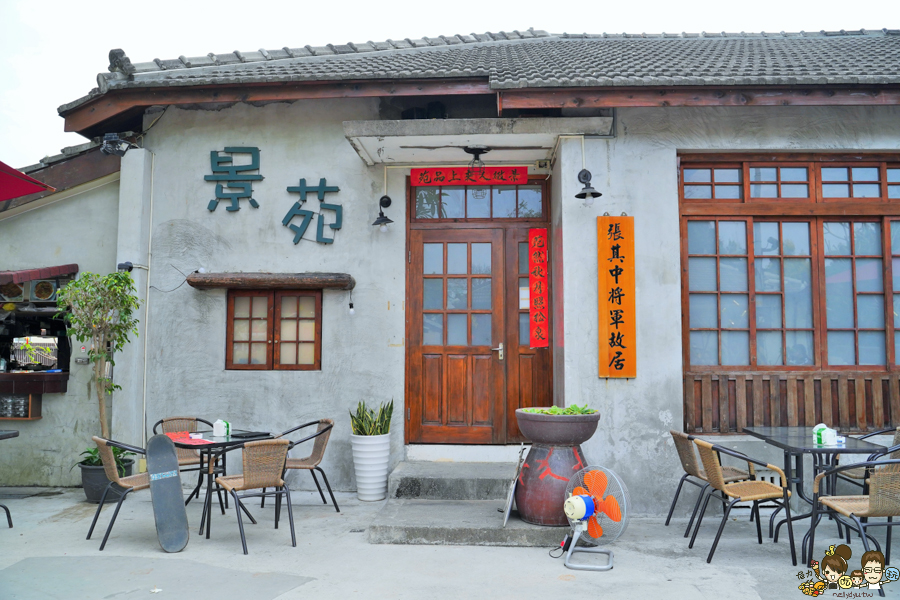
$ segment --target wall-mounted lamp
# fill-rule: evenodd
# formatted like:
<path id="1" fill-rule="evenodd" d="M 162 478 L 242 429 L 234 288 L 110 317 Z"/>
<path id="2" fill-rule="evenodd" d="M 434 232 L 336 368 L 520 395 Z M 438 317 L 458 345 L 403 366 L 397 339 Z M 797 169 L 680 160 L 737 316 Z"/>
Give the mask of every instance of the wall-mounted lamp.
<path id="1" fill-rule="evenodd" d="M 582 155 L 582 169 L 577 176 L 579 182 L 584 184 L 584 188 L 579 192 L 575 194 L 576 198 L 584 200 L 584 207 L 591 207 L 595 199 L 603 195 L 591 186 L 592 173 L 585 168 L 584 136 L 581 137 Z"/>
<path id="2" fill-rule="evenodd" d="M 354 305 L 352 301 L 352 289 L 350 292 L 349 311 L 348 309 L 349 315 L 353 316 L 355 313 Z"/>
<path id="3" fill-rule="evenodd" d="M 129 261 L 117 264 L 117 270 L 120 271 L 131 272 L 134 267 L 133 263 Z"/>
<path id="4" fill-rule="evenodd" d="M 462 149 L 467 153 L 474 156 L 468 167 L 469 171 L 472 172 L 475 177 L 479 177 L 483 174 L 485 166 L 484 162 L 482 161 L 480 157 L 491 150 L 488 146 L 478 145 L 474 146 L 467 146 Z"/>
<path id="5" fill-rule="evenodd" d="M 378 218 L 371 224 L 374 226 L 379 226 L 381 232 L 384 233 L 388 231 L 388 224 L 392 223 L 394 222 L 383 214 L 383 209 L 390 207 L 392 202 L 389 196 L 385 195 L 379 199 L 380 210 Z"/>

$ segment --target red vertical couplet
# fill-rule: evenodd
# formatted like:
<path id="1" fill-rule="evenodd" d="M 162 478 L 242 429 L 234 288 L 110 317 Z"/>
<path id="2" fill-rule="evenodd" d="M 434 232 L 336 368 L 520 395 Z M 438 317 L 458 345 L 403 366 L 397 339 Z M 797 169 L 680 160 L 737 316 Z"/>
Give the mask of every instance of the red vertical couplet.
<path id="1" fill-rule="evenodd" d="M 618 217 L 597 217 L 598 248 L 599 336 L 599 378 L 636 378 L 636 337 L 634 223 L 633 217 L 622 216 Z"/>
<path id="2" fill-rule="evenodd" d="M 545 348 L 549 346 L 549 301 L 548 278 L 548 237 L 546 228 L 529 229 L 528 248 L 530 344 L 530 348 Z"/>

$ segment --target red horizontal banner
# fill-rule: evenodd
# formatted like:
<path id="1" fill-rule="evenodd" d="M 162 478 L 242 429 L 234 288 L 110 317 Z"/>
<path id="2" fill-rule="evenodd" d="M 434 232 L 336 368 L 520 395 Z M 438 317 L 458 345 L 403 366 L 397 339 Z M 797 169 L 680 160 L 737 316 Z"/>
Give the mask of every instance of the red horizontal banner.
<path id="1" fill-rule="evenodd" d="M 528 177 L 527 166 L 506 166 L 502 167 L 485 167 L 481 169 L 471 169 L 467 167 L 417 168 L 411 169 L 411 181 L 413 186 L 472 185 L 505 185 L 526 184 Z"/>

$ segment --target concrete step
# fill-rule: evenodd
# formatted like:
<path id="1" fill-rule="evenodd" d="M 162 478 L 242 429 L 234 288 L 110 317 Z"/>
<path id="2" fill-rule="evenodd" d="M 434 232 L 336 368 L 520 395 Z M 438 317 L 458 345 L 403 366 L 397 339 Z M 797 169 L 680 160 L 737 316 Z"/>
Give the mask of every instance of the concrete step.
<path id="1" fill-rule="evenodd" d="M 389 477 L 388 498 L 395 499 L 447 500 L 505 500 L 515 472 L 515 463 L 438 462 L 424 462 L 409 461 L 399 463 Z"/>
<path id="2" fill-rule="evenodd" d="M 390 499 L 367 529 L 368 542 L 374 544 L 449 545 L 544 547 L 557 547 L 569 529 L 565 527 L 546 527 L 524 523 L 514 510 L 505 528 L 503 526 L 503 513 L 497 510 L 505 508 L 505 501 L 491 500 L 471 500 L 463 501 Z"/>

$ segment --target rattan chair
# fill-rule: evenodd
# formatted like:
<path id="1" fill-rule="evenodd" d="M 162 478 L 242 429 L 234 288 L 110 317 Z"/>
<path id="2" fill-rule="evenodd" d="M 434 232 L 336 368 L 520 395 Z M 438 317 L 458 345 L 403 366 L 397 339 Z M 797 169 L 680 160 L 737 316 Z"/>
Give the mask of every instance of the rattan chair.
<path id="1" fill-rule="evenodd" d="M 176 454 L 178 458 L 179 467 L 182 472 L 198 471 L 198 482 L 185 502 L 186 506 L 195 496 L 199 499 L 199 495 L 206 469 L 204 462 L 204 455 L 197 450 L 176 447 Z M 170 417 L 158 421 L 152 428 L 154 434 L 161 433 L 166 434 L 186 431 L 190 433 L 196 433 L 198 423 L 202 423 L 212 429 L 214 424 L 204 419 L 193 417 Z M 221 475 L 227 475 L 225 459 L 226 454 L 222 453 L 221 465 L 215 465 Z M 222 509 L 224 515 L 224 507 L 228 505 L 226 496 L 226 503 Z M 220 494 L 219 499 L 221 505 L 222 499 Z"/>
<path id="2" fill-rule="evenodd" d="M 241 500 L 249 497 L 276 496 L 276 509 L 275 526 L 277 530 L 280 513 L 281 495 L 286 496 L 292 541 L 292 545 L 296 548 L 296 541 L 289 488 L 282 478 L 287 453 L 290 442 L 285 439 L 271 439 L 244 443 L 243 448 L 243 473 L 239 475 L 217 477 L 215 481 L 233 496 L 244 554 L 248 553 L 241 512 Z M 263 491 L 255 493 L 237 495 L 239 491 L 259 489 L 263 490 L 270 487 L 275 489 L 270 492 Z M 257 522 L 251 517 L 252 522 Z"/>
<path id="3" fill-rule="evenodd" d="M 320 494 L 323 504 L 328 504 L 314 471 L 319 471 L 323 479 L 336 511 L 340 511 L 326 475 L 319 465 L 323 459 L 326 448 L 334 424 L 332 419 L 321 419 L 296 426 L 274 437 L 277 439 L 296 431 L 314 425 L 318 426 L 316 432 L 298 441 L 289 443 L 289 451 L 298 445 L 311 440 L 315 440 L 310 455 L 305 458 L 292 458 L 288 456 L 285 465 L 285 474 L 289 469 L 306 470 L 310 472 Z M 264 507 L 265 497 L 263 496 L 260 507 Z"/>
<path id="4" fill-rule="evenodd" d="M 93 440 L 97 446 L 104 468 L 105 473 L 110 482 L 104 490 L 88 533 L 86 539 L 90 539 L 107 496 L 112 486 L 116 485 L 124 490 L 119 499 L 101 544 L 100 551 L 104 549 L 122 504 L 126 497 L 131 492 L 149 488 L 149 474 L 145 473 L 124 477 L 119 474 L 111 447 L 116 447 L 139 454 L 144 455 L 146 450 L 115 441 L 93 436 Z"/>
<path id="5" fill-rule="evenodd" d="M 894 523 L 892 518 L 900 516 L 900 458 L 880 461 L 868 461 L 832 468 L 817 475 L 814 481 L 812 514 L 809 535 L 809 552 L 804 548 L 804 562 L 814 549 L 815 530 L 820 512 L 843 516 L 842 523 L 848 527 L 847 542 L 850 543 L 849 528 L 854 528 L 859 533 L 866 551 L 870 549 L 868 539 L 874 541 L 877 549 L 881 550 L 879 542 L 865 531 L 871 527 L 887 527 L 885 555 L 886 564 L 890 563 L 891 535 L 892 527 L 900 522 Z M 836 475 L 852 468 L 858 468 L 868 472 L 868 494 L 851 496 L 820 495 L 820 485 L 823 479 Z M 887 518 L 884 522 L 868 522 L 868 518 Z M 819 504 L 824 507 L 824 511 L 820 511 Z"/>
<path id="6" fill-rule="evenodd" d="M 665 525 L 669 525 L 673 512 L 684 483 L 687 482 L 700 488 L 700 493 L 695 503 L 691 517 L 684 534 L 684 538 L 689 536 L 701 502 L 710 485 L 703 469 L 698 464 L 693 442 L 694 436 L 674 430 L 670 430 L 685 474 L 681 477 L 666 520 Z M 748 471 L 728 466 L 722 466 L 723 480 L 728 483 L 755 478 L 754 464 L 748 462 Z"/>
<path id="7" fill-rule="evenodd" d="M 759 502 L 763 500 L 773 500 L 784 508 L 787 521 L 792 560 L 793 564 L 797 564 L 789 502 L 790 492 L 788 488 L 789 483 L 783 471 L 778 467 L 749 457 L 741 453 L 697 439 L 693 439 L 699 453 L 710 485 L 713 489 L 706 496 L 689 545 L 692 549 L 710 498 L 716 491 L 722 499 L 728 501 L 714 541 L 707 559 L 708 564 L 711 561 L 730 512 L 737 502 L 753 501 L 752 513 L 755 513 L 758 543 L 762 545 L 762 536 L 759 511 Z M 763 466 L 777 473 L 780 477 L 781 486 L 765 481 L 749 480 L 729 483 L 725 482 L 719 456 L 722 454 L 729 455 L 750 463 Z"/>
<path id="8" fill-rule="evenodd" d="M 864 439 L 878 435 L 883 435 L 893 433 L 894 437 L 891 446 L 885 450 L 873 454 L 868 457 L 866 461 L 874 461 L 884 456 L 889 456 L 890 459 L 900 459 L 900 427 L 895 428 L 889 428 L 869 433 L 859 437 L 856 439 Z M 865 468 L 850 464 L 850 468 L 837 474 L 836 478 L 846 481 L 859 487 L 863 488 L 863 495 L 867 492 L 865 484 L 867 473 Z M 835 464 L 840 464 L 839 461 L 840 454 L 835 456 Z"/>

